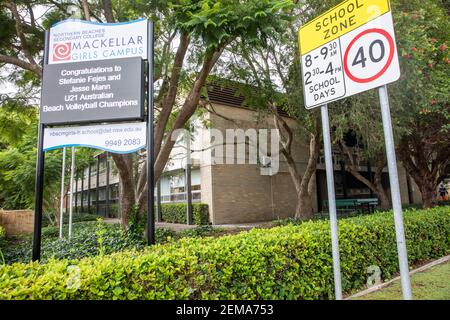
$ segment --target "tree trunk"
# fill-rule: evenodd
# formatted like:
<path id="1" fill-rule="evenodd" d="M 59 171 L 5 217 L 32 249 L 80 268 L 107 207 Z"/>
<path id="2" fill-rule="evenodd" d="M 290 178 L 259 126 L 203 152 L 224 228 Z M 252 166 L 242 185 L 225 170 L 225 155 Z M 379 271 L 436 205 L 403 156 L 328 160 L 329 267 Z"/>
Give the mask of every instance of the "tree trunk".
<path id="1" fill-rule="evenodd" d="M 298 193 L 297 206 L 296 204 L 295 218 L 300 219 L 305 219 L 312 218 L 314 214 L 314 209 L 312 200 L 312 196 L 307 190 L 303 189 Z"/>
<path id="2" fill-rule="evenodd" d="M 298 201 L 296 211 L 296 218 L 312 218 L 314 214 L 314 208 L 312 198 L 314 192 L 315 192 L 312 178 L 316 171 L 317 163 L 319 157 L 320 151 L 320 126 L 319 122 L 316 122 L 315 133 L 310 135 L 310 150 L 307 167 L 301 179 L 300 188 L 298 195 Z"/>
<path id="3" fill-rule="evenodd" d="M 390 202 L 387 194 L 385 190 L 380 183 L 379 186 L 377 183 L 376 187 L 377 191 L 376 193 L 379 199 L 380 203 L 379 205 L 382 210 L 386 210 L 390 209 Z"/>
<path id="4" fill-rule="evenodd" d="M 421 190 L 422 198 L 422 207 L 425 208 L 429 208 L 433 206 L 434 206 L 433 200 L 434 190 L 423 190 L 422 192 Z"/>
<path id="5" fill-rule="evenodd" d="M 359 172 L 357 162 L 356 164 L 353 156 L 348 147 L 341 145 L 341 151 L 346 157 L 348 161 L 346 162 L 348 170 L 356 179 L 363 183 L 377 195 L 379 199 L 380 203 L 379 205 L 381 209 L 386 210 L 390 209 L 390 204 L 389 199 L 387 193 L 382 184 L 382 177 L 383 169 L 386 164 L 384 154 L 380 153 L 375 158 L 375 163 L 376 169 L 374 177 L 374 182 L 366 178 Z"/>
<path id="6" fill-rule="evenodd" d="M 195 112 L 198 106 L 201 95 L 201 91 L 205 85 L 207 77 L 214 66 L 220 57 L 225 47 L 228 43 L 223 42 L 214 52 L 214 53 L 206 57 L 194 83 L 183 104 L 178 114 L 171 127 L 167 132 L 165 140 L 163 144 L 159 150 L 158 154 L 155 154 L 154 172 L 155 180 L 156 181 L 162 173 L 171 153 L 173 146 L 175 145 L 175 141 L 172 136 L 176 130 L 183 128 L 183 127 Z M 164 130 L 165 126 L 161 126 L 160 130 Z M 155 133 L 155 137 L 159 135 L 159 133 Z M 145 187 L 143 192 L 146 192 Z"/>
<path id="7" fill-rule="evenodd" d="M 421 190 L 422 206 L 424 208 L 430 208 L 434 206 L 435 204 L 434 197 L 436 194 L 436 190 L 435 186 L 437 186 L 437 182 L 436 185 L 434 182 L 427 179 L 423 179 L 420 184 L 419 187 L 420 192 Z"/>
<path id="8" fill-rule="evenodd" d="M 420 159 L 421 154 L 418 151 L 413 157 L 407 152 L 410 150 L 400 149 L 399 148 L 399 152 L 397 152 L 407 172 L 413 179 L 417 185 L 421 193 L 422 201 L 422 208 L 429 208 L 435 205 L 433 199 L 436 191 L 435 189 L 439 183 L 442 176 L 444 176 L 443 171 L 440 166 L 435 163 L 435 167 L 429 167 L 426 159 Z"/>
<path id="9" fill-rule="evenodd" d="M 112 157 L 117 167 L 120 179 L 119 178 L 120 187 L 119 204 L 121 220 L 121 225 L 122 229 L 126 230 L 132 211 L 133 207 L 136 202 L 136 189 L 133 172 L 133 159 L 131 154 L 112 154 Z"/>
<path id="10" fill-rule="evenodd" d="M 433 115 L 431 114 L 426 122 L 417 121 L 411 124 L 411 133 L 402 137 L 397 146 L 397 153 L 398 157 L 402 162 L 407 172 L 414 180 L 422 194 L 422 204 L 423 208 L 428 208 L 434 205 L 433 197 L 435 196 L 437 187 L 443 178 L 447 176 L 450 168 L 450 145 L 447 133 L 442 128 L 449 122 L 446 118 L 439 114 Z M 432 126 L 429 121 L 432 121 Z"/>
<path id="11" fill-rule="evenodd" d="M 102 5 L 105 17 L 108 23 L 116 22 L 113 15 L 112 4 L 111 0 L 102 0 Z"/>
<path id="12" fill-rule="evenodd" d="M 274 115 L 274 119 L 275 127 L 279 130 L 281 146 L 280 151 L 283 155 L 286 161 L 290 175 L 295 187 L 297 195 L 297 202 L 295 212 L 295 218 L 302 219 L 312 218 L 314 213 L 312 198 L 314 190 L 313 182 L 311 178 L 316 171 L 317 162 L 320 150 L 320 123 L 319 118 L 315 118 L 315 132 L 310 134 L 310 149 L 307 167 L 303 175 L 298 172 L 295 161 L 293 157 L 291 148 L 293 139 L 293 134 L 291 129 L 279 114 L 275 106 L 271 104 L 271 108 Z"/>
<path id="13" fill-rule="evenodd" d="M 82 0 L 81 2 L 84 14 L 85 20 L 90 20 L 89 5 L 88 6 L 87 0 Z"/>
<path id="14" fill-rule="evenodd" d="M 376 168 L 374 178 L 374 183 L 376 191 L 374 191 L 378 196 L 380 203 L 379 205 L 381 209 L 386 210 L 390 209 L 391 207 L 388 195 L 382 184 L 382 179 L 383 169 L 386 165 L 386 160 L 385 162 L 384 154 L 380 154 L 376 157 L 375 162 L 375 164 Z"/>

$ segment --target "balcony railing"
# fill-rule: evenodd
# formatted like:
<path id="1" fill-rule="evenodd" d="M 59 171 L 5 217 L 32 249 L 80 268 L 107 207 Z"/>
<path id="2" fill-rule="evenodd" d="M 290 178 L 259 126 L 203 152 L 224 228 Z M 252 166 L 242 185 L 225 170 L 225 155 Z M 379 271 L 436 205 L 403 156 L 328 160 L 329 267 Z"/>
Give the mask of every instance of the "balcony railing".
<path id="1" fill-rule="evenodd" d="M 176 193 L 168 195 L 161 195 L 161 203 L 169 203 L 186 202 L 186 192 L 181 192 L 183 193 Z M 194 190 L 196 191 L 192 191 L 192 201 L 195 202 L 200 202 L 201 200 L 201 191 L 199 190 Z"/>

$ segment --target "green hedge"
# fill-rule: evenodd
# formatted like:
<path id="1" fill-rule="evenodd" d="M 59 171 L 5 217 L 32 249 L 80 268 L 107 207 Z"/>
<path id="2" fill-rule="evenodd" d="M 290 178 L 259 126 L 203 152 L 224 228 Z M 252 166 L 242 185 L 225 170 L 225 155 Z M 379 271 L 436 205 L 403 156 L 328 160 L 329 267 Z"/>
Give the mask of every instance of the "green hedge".
<path id="1" fill-rule="evenodd" d="M 161 204 L 162 210 L 162 218 L 164 222 L 185 224 L 187 220 L 186 219 L 186 203 L 180 203 L 178 204 Z M 194 224 L 199 225 L 204 225 L 209 223 L 209 212 L 207 204 L 199 203 L 193 203 L 193 220 Z"/>
<path id="2" fill-rule="evenodd" d="M 325 299 L 333 297 L 333 277 L 329 223 L 325 221 L 314 221 L 297 225 L 280 226 L 270 229 L 254 229 L 248 232 L 216 238 L 183 239 L 169 244 L 155 246 L 142 251 L 130 251 L 80 260 L 54 260 L 44 264 L 35 263 L 0 266 L 0 299 Z M 343 288 L 347 292 L 353 289 L 363 287 L 367 279 L 366 268 L 375 264 L 381 268 L 383 279 L 389 278 L 398 271 L 396 244 L 392 213 L 377 213 L 372 215 L 339 220 L 339 234 Z M 405 212 L 405 229 L 410 264 L 447 255 L 450 250 L 450 207 L 441 207 L 428 210 Z M 76 273 L 71 265 L 79 267 L 80 286 L 69 290 L 67 283 L 76 283 Z"/>

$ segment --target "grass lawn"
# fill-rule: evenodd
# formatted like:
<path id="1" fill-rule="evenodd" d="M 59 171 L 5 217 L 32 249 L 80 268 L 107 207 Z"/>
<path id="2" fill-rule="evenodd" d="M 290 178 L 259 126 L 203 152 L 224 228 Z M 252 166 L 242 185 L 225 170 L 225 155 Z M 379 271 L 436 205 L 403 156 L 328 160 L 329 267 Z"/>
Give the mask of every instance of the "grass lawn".
<path id="1" fill-rule="evenodd" d="M 450 300 L 450 262 L 446 262 L 446 263 L 435 266 L 427 270 L 413 274 L 411 277 L 412 295 L 414 300 Z M 402 296 L 400 280 L 397 280 L 385 288 L 360 297 L 354 298 L 360 300 L 397 300 L 402 299 Z"/>

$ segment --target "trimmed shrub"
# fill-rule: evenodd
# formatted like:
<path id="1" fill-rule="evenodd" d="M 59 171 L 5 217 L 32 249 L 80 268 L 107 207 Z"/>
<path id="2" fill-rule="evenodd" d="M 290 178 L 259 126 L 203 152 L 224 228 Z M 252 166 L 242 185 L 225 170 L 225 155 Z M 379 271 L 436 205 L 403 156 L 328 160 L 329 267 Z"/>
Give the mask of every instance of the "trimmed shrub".
<path id="1" fill-rule="evenodd" d="M 164 222 L 186 224 L 186 203 L 180 203 L 178 204 L 161 204 L 162 210 L 162 218 Z M 204 225 L 209 223 L 209 212 L 207 204 L 199 203 L 193 203 L 193 220 L 194 224 L 200 225 Z"/>
<path id="2" fill-rule="evenodd" d="M 333 277 L 329 221 L 314 221 L 296 225 L 281 226 L 270 229 L 256 229 L 238 234 L 216 238 L 186 238 L 176 242 L 156 246 L 140 251 L 129 251 L 79 260 L 52 260 L 45 264 L 35 263 L 0 266 L 0 299 L 327 299 L 333 297 Z M 398 271 L 398 265 L 393 216 L 392 212 L 339 220 L 339 235 L 343 288 L 346 292 L 363 286 L 367 278 L 367 267 L 374 265 L 381 267 L 383 279 L 389 278 Z M 405 230 L 410 265 L 422 260 L 437 258 L 450 253 L 450 207 L 441 207 L 432 209 L 405 212 Z"/>

